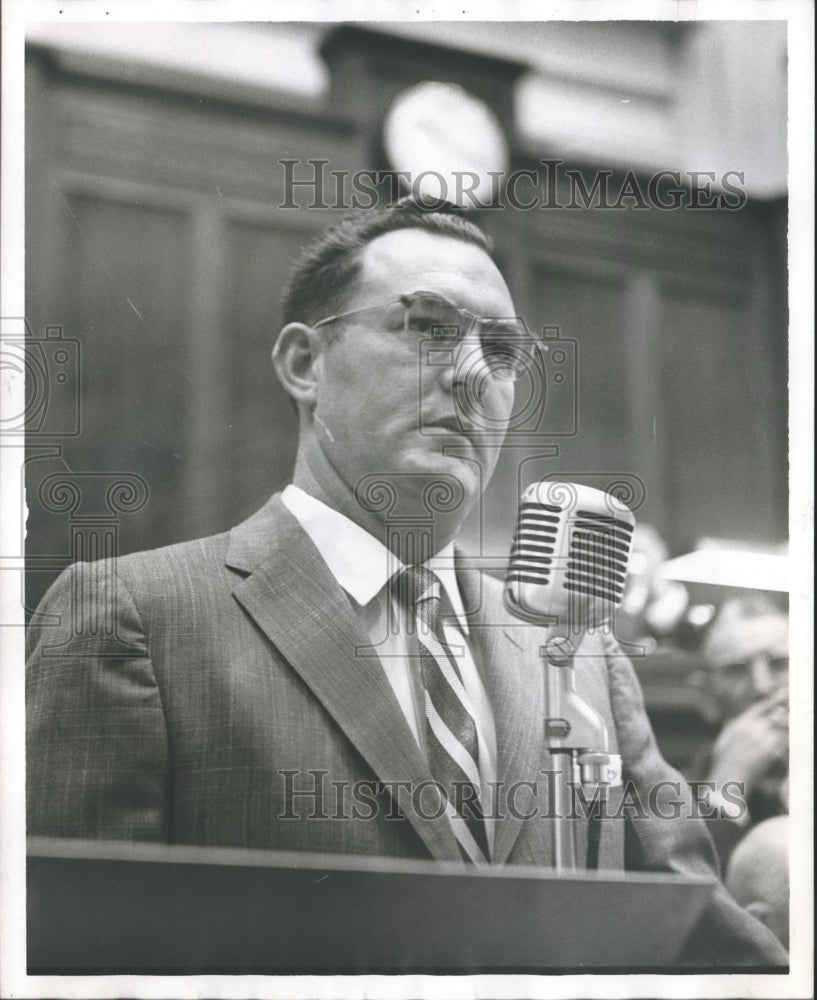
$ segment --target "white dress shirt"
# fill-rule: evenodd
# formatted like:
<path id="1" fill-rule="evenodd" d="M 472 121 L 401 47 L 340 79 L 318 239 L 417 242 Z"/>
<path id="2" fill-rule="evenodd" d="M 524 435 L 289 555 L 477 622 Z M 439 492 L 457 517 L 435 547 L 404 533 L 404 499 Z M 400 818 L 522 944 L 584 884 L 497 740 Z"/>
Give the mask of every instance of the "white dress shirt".
<path id="1" fill-rule="evenodd" d="M 292 484 L 283 491 L 282 501 L 310 538 L 339 584 L 349 596 L 365 633 L 371 638 L 371 648 L 359 650 L 360 655 L 379 656 L 389 682 L 416 741 L 425 754 L 424 695 L 418 657 L 410 655 L 404 610 L 390 592 L 389 582 L 404 564 L 374 536 L 342 514 Z M 495 725 L 490 702 L 467 640 L 469 631 L 455 573 L 453 543 L 449 543 L 425 564 L 434 572 L 442 585 L 443 627 L 446 639 L 456 658 L 478 734 L 480 775 L 482 784 L 481 800 L 485 814 L 489 848 L 493 850 L 494 822 L 490 817 L 493 810 L 493 794 L 497 777 L 497 759 Z"/>

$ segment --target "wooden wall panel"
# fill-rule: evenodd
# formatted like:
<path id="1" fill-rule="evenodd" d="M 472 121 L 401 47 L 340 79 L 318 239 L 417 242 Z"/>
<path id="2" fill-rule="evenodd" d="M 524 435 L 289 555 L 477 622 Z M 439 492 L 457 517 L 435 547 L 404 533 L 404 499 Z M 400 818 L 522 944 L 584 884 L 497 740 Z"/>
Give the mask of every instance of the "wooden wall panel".
<path id="1" fill-rule="evenodd" d="M 64 277 L 71 290 L 66 296 L 66 334 L 79 338 L 83 352 L 83 422 L 82 445 L 100 461 L 121 467 L 130 463 L 158 462 L 172 476 L 173 455 L 184 448 L 185 430 L 175 419 L 188 375 L 178 353 L 179 334 L 184 332 L 189 289 L 188 265 L 190 254 L 187 220 L 183 214 L 82 196 L 67 199 L 65 226 L 73 235 Z"/>
<path id="2" fill-rule="evenodd" d="M 52 300 L 60 303 L 49 316 L 63 330 L 63 337 L 79 343 L 79 434 L 62 442 L 59 459 L 31 463 L 28 490 L 30 551 L 51 555 L 67 551 L 69 528 L 65 518 L 43 507 L 37 488 L 48 473 L 132 473 L 146 482 L 150 496 L 144 508 L 122 520 L 121 545 L 128 550 L 157 546 L 185 536 L 187 526 L 184 507 L 177 500 L 185 481 L 188 426 L 183 418 L 189 379 L 182 350 L 190 288 L 190 229 L 185 214 L 80 194 L 69 194 L 58 203 L 61 211 L 51 231 L 51 251 L 59 260 L 57 287 L 50 290 Z M 36 590 L 46 579 L 37 577 Z"/>
<path id="3" fill-rule="evenodd" d="M 290 480 L 297 447 L 297 418 L 290 401 L 278 382 L 271 361 L 271 351 L 281 325 L 280 301 L 292 260 L 307 236 L 303 233 L 244 222 L 231 222 L 226 229 L 226 260 L 229 279 L 223 302 L 222 328 L 229 343 L 229 363 L 225 372 L 230 382 L 229 428 L 224 455 L 225 462 L 222 489 L 231 493 L 243 514 L 262 504 L 274 490 L 283 488 Z"/>
<path id="4" fill-rule="evenodd" d="M 285 203 L 284 170 L 277 161 L 288 158 L 303 161 L 317 158 L 332 159 L 334 164 L 349 165 L 353 152 L 348 124 L 322 116 L 285 109 L 278 113 L 224 101 L 186 97 L 180 94 L 67 77 L 60 86 L 48 89 L 48 97 L 55 102 L 58 127 L 55 137 L 55 154 L 59 162 L 72 164 L 76 169 L 204 193 L 217 198 L 231 197 L 263 198 L 271 207 Z M 299 188 L 295 201 L 300 202 L 305 192 Z"/>
<path id="5" fill-rule="evenodd" d="M 742 303 L 727 299 L 715 299 L 669 290 L 663 297 L 661 382 L 666 402 L 670 438 L 667 456 L 667 493 L 670 518 L 677 536 L 692 542 L 703 535 L 733 538 L 773 537 L 777 525 L 785 514 L 776 501 L 780 489 L 773 476 L 778 457 L 773 454 L 768 434 L 769 408 L 758 404 L 752 385 L 757 375 L 746 362 L 753 352 L 752 331 Z"/>
<path id="6" fill-rule="evenodd" d="M 560 340 L 576 342 L 576 396 L 578 423 L 576 436 L 563 439 L 560 465 L 566 470 L 630 470 L 634 464 L 630 444 L 627 379 L 625 288 L 623 281 L 554 267 L 536 269 L 533 278 L 533 291 L 536 299 L 535 312 L 544 325 L 558 327 Z"/>

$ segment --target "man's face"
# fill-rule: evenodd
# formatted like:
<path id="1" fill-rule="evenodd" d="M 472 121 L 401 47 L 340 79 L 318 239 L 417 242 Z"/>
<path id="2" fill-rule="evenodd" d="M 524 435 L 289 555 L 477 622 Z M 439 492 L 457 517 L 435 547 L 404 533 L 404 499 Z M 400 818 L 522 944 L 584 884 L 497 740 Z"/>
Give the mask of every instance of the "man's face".
<path id="1" fill-rule="evenodd" d="M 416 475 L 393 480 L 411 492 L 421 482 L 454 475 L 463 488 L 462 519 L 492 474 L 513 404 L 513 383 L 491 375 L 484 366 L 478 340 L 467 338 L 448 364 L 430 365 L 423 360 L 419 341 L 402 330 L 403 306 L 397 305 L 340 321 L 331 331 L 332 338 L 319 359 L 317 404 L 314 412 L 316 440 L 335 473 L 353 490 L 365 475 L 411 473 Z M 487 318 L 512 317 L 515 311 L 505 281 L 487 254 L 478 247 L 458 240 L 415 230 L 402 230 L 379 237 L 362 249 L 361 272 L 351 295 L 338 311 L 344 312 L 399 302 L 399 297 L 420 291 L 440 294 L 456 306 Z M 468 380 L 479 382 L 479 412 L 471 416 L 454 402 L 469 391 Z"/>
<path id="2" fill-rule="evenodd" d="M 741 658 L 711 669 L 710 687 L 722 716 L 726 720 L 736 717 L 754 703 L 769 696 L 788 683 L 788 655 L 776 655 L 772 650 L 755 650 Z"/>
<path id="3" fill-rule="evenodd" d="M 764 615 L 753 618 L 742 618 L 723 624 L 716 621 L 715 632 L 710 638 L 707 648 L 709 690 L 724 720 L 735 718 L 754 703 L 772 696 L 788 684 L 788 621 L 783 615 Z"/>

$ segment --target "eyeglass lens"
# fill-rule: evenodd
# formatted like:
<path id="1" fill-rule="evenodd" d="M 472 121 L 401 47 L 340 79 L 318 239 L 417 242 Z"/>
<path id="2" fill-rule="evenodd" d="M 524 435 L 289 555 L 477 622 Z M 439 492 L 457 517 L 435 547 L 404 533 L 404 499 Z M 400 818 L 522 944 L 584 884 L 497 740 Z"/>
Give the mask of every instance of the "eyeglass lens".
<path id="1" fill-rule="evenodd" d="M 535 342 L 522 324 L 516 319 L 483 319 L 472 315 L 437 296 L 427 295 L 412 300 L 407 309 L 405 319 L 405 330 L 419 339 L 431 338 L 442 341 L 460 341 L 476 328 L 483 357 L 491 372 L 497 378 L 516 381 L 528 368 Z"/>

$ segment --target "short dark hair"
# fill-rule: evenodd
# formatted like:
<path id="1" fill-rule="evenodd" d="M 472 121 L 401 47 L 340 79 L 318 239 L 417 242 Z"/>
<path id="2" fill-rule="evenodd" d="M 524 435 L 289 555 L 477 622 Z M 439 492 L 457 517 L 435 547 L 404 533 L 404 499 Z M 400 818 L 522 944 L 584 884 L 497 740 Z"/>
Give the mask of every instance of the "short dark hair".
<path id="1" fill-rule="evenodd" d="M 438 235 L 451 237 L 476 246 L 490 255 L 491 247 L 488 237 L 475 224 L 463 217 L 462 209 L 448 203 L 427 205 L 409 196 L 384 209 L 358 211 L 330 227 L 305 247 L 294 263 L 282 302 L 282 317 L 284 325 L 291 322 L 315 323 L 327 315 L 341 311 L 360 271 L 360 250 L 379 236 L 405 229 L 416 229 Z"/>

